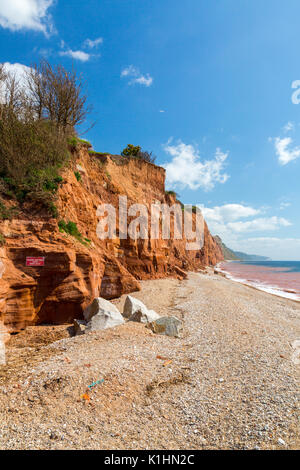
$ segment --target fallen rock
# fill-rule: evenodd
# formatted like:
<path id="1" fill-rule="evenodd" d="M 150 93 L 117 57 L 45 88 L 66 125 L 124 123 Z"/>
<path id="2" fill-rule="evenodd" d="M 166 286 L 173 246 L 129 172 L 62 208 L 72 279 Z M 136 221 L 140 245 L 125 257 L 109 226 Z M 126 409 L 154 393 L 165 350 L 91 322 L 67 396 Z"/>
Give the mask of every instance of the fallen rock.
<path id="1" fill-rule="evenodd" d="M 133 315 L 138 312 L 147 313 L 148 310 L 146 306 L 139 300 L 129 295 L 128 295 L 125 302 L 123 311 L 123 315 L 124 317 L 129 319 Z"/>
<path id="2" fill-rule="evenodd" d="M 150 323 L 160 318 L 160 317 L 155 311 L 151 310 L 147 310 L 147 312 L 138 311 L 133 314 L 129 319 L 129 321 L 131 321 L 143 323 Z"/>
<path id="3" fill-rule="evenodd" d="M 169 336 L 178 337 L 179 337 L 181 329 L 182 329 L 182 323 L 178 318 L 173 316 L 174 317 L 162 317 L 149 324 L 150 327 L 153 332 L 157 334 L 161 334 Z"/>
<path id="4" fill-rule="evenodd" d="M 92 319 L 93 316 L 100 314 L 111 313 L 115 313 L 115 314 L 120 316 L 121 315 L 117 307 L 110 302 L 101 297 L 98 297 L 93 300 L 92 304 L 85 309 L 83 314 L 85 319 L 87 323 L 88 322 Z"/>
<path id="5" fill-rule="evenodd" d="M 110 302 L 100 297 L 99 298 L 95 298 L 91 305 L 85 309 L 84 313 L 84 317 L 87 323 L 88 323 L 85 332 L 89 332 L 93 331 L 102 330 L 116 326 L 125 323 L 123 318 L 117 307 Z"/>
<path id="6" fill-rule="evenodd" d="M 74 330 L 75 336 L 77 336 L 85 334 L 85 329 L 86 331 L 87 326 L 86 322 L 82 320 L 79 320 L 75 319 L 73 323 Z"/>
<path id="7" fill-rule="evenodd" d="M 89 322 L 85 330 L 85 333 L 111 328 L 125 323 L 123 318 L 119 311 L 114 311 L 102 310 L 101 312 L 93 316 Z"/>
<path id="8" fill-rule="evenodd" d="M 153 310 L 148 310 L 146 306 L 139 300 L 131 296 L 127 296 L 124 307 L 123 316 L 131 321 L 143 323 L 149 323 L 155 321 L 161 317 Z"/>

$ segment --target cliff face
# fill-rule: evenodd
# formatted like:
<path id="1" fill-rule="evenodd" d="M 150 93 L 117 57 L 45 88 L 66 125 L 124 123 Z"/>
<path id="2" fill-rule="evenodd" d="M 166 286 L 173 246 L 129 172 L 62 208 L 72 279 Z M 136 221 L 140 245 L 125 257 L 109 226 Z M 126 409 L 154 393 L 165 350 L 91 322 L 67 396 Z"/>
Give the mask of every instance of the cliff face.
<path id="1" fill-rule="evenodd" d="M 10 332 L 16 332 L 30 324 L 70 322 L 74 317 L 80 318 L 85 307 L 94 297 L 99 296 L 109 299 L 140 289 L 138 280 L 182 275 L 181 269 L 192 270 L 207 265 L 212 265 L 223 259 L 222 252 L 205 225 L 205 241 L 201 251 L 185 251 L 186 240 L 162 240 L 146 240 L 118 239 L 101 241 L 97 236 L 96 229 L 99 219 L 96 214 L 97 208 L 101 203 L 109 203 L 118 208 L 119 195 L 127 195 L 129 206 L 135 203 L 144 204 L 149 208 L 152 203 L 159 202 L 171 205 L 176 201 L 170 196 L 165 194 L 165 171 L 160 167 L 133 159 L 128 161 L 118 156 L 90 156 L 86 148 L 82 147 L 77 155 L 76 163 L 63 174 L 64 182 L 59 191 L 58 199 L 59 219 L 76 223 L 82 235 L 81 241 L 59 229 L 57 220 L 44 217 L 40 214 L 20 215 L 16 220 L 0 222 L 0 232 L 5 238 L 6 244 L 0 248 L 0 320 L 4 321 Z M 40 267 L 26 267 L 26 257 L 45 257 L 45 265 Z"/>

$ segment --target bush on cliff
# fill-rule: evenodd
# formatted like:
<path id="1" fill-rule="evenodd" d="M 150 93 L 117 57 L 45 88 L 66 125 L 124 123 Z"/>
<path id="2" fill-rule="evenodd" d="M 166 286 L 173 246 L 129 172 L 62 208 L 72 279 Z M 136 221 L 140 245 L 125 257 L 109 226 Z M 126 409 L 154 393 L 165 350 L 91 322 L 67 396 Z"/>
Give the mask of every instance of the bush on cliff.
<path id="1" fill-rule="evenodd" d="M 83 236 L 79 230 L 76 223 L 69 221 L 67 223 L 63 220 L 60 220 L 58 224 L 60 232 L 62 233 L 64 232 L 72 236 L 78 240 L 81 244 L 88 245 L 91 241 L 88 239 L 83 237 Z"/>
<path id="2" fill-rule="evenodd" d="M 0 66 L 0 89 L 3 95 L 0 104 L 0 193 L 7 197 L 17 199 L 20 204 L 26 201 L 32 201 L 46 208 L 52 216 L 57 216 L 57 211 L 54 203 L 59 185 L 63 182 L 60 174 L 61 170 L 70 160 L 70 140 L 80 142 L 76 135 L 75 126 L 82 123 L 88 111 L 86 104 L 86 97 L 82 93 L 82 84 L 74 71 L 68 72 L 62 66 L 52 67 L 45 61 L 34 67 L 27 75 L 27 85 L 22 87 L 15 77 L 6 72 Z"/>
<path id="3" fill-rule="evenodd" d="M 157 156 L 154 156 L 152 152 L 144 151 L 143 152 L 140 146 L 135 146 L 131 144 L 128 144 L 126 148 L 122 151 L 121 155 L 124 157 L 129 158 L 136 158 L 145 161 L 149 163 L 155 163 L 156 157 Z"/>

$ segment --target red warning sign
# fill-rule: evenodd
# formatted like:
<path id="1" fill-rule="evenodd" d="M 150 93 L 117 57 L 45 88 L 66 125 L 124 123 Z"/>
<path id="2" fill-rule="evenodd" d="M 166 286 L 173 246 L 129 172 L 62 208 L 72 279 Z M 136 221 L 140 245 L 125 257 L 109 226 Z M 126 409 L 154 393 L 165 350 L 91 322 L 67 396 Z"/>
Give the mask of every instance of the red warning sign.
<path id="1" fill-rule="evenodd" d="M 26 266 L 31 267 L 35 267 L 44 266 L 45 264 L 45 258 L 43 257 L 27 257 L 26 260 Z"/>

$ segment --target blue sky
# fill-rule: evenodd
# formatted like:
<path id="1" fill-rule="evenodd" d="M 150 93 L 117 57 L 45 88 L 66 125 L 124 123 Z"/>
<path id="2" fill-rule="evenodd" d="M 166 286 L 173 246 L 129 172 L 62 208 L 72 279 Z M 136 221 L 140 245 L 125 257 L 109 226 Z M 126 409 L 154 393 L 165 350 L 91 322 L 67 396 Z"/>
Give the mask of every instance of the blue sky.
<path id="1" fill-rule="evenodd" d="M 300 78 L 299 41 L 299 25 L 300 5 L 298 0 L 242 0 L 188 0 L 184 2 L 177 0 L 67 0 L 0 0 L 0 60 L 17 73 L 22 69 L 17 64 L 29 66 L 45 56 L 51 63 L 61 63 L 68 68 L 74 66 L 85 78 L 90 102 L 95 109 L 89 119 L 97 124 L 84 136 L 92 142 L 96 150 L 119 153 L 129 142 L 157 154 L 157 163 L 166 167 L 168 187 L 177 191 L 184 203 L 200 204 L 213 233 L 219 234 L 231 248 L 269 256 L 275 259 L 300 259 L 300 194 L 299 187 L 300 165 L 300 107 L 297 92 Z"/>

